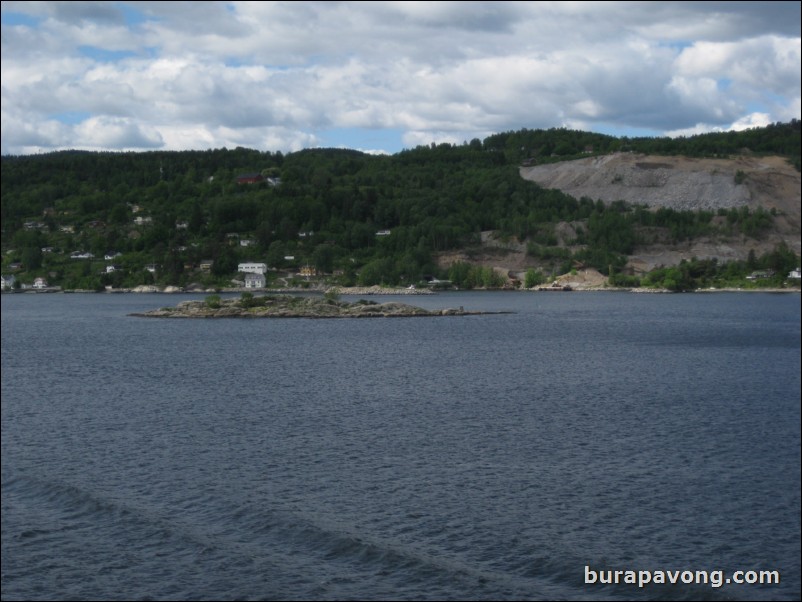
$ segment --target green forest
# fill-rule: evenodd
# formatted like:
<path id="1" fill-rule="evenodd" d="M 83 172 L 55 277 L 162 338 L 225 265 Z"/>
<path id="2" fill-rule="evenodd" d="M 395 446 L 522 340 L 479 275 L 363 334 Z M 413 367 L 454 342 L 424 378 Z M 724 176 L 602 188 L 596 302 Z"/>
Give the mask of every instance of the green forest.
<path id="1" fill-rule="evenodd" d="M 718 211 L 727 220 L 714 220 L 710 211 L 687 212 L 574 198 L 555 190 L 544 189 L 519 177 L 519 166 L 621 151 L 725 157 L 744 153 L 782 155 L 800 169 L 800 121 L 737 132 L 715 133 L 683 138 L 621 138 L 560 128 L 502 133 L 457 144 L 421 146 L 391 155 L 371 155 L 344 149 L 312 149 L 286 154 L 238 148 L 201 151 L 122 153 L 67 151 L 39 155 L 2 156 L 2 274 L 15 276 L 15 287 L 40 279 L 64 289 L 99 290 L 148 284 L 229 288 L 241 261 L 266 262 L 270 280 L 305 267 L 330 282 L 345 285 L 406 285 L 447 278 L 459 286 L 499 286 L 495 276 L 466 264 L 439 269 L 435 261 L 437 253 L 476 246 L 483 230 L 526 243 L 529 255 L 552 274 L 569 272 L 578 265 L 596 267 L 617 286 L 664 286 L 677 291 L 718 282 L 738 282 L 757 269 L 781 278 L 799 264 L 799 258 L 785 246 L 768 255 L 726 265 L 693 261 L 644 276 L 625 273 L 625 262 L 644 229 L 660 229 L 669 240 L 678 241 L 708 234 L 718 228 L 758 239 L 773 224 L 771 212 L 744 208 Z M 582 222 L 571 248 L 558 245 L 553 232 L 558 222 Z"/>

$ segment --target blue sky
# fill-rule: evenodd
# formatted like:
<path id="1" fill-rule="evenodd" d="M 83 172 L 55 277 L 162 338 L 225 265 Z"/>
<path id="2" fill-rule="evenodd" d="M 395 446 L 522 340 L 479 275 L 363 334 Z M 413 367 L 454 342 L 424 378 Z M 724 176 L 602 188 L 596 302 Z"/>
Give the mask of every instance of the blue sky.
<path id="1" fill-rule="evenodd" d="M 743 128 L 800 118 L 800 2 L 16 2 L 2 2 L 2 154 L 30 154 L 70 148 L 93 150 L 171 150 L 244 147 L 286 152 L 312 147 L 344 147 L 370 152 L 393 153 L 422 144 L 468 141 L 508 130 L 565 127 L 623 136 L 683 135 Z"/>

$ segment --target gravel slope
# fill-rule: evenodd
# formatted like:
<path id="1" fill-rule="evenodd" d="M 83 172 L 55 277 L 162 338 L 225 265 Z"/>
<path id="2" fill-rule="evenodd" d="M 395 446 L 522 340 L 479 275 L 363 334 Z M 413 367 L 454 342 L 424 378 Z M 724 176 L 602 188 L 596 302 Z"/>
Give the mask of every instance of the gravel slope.
<path id="1" fill-rule="evenodd" d="M 800 225 L 802 213 L 802 177 L 783 157 L 757 157 L 746 155 L 731 159 L 709 159 L 657 156 L 629 153 L 616 153 L 559 163 L 520 168 L 521 176 L 546 188 L 558 189 L 577 198 L 586 197 L 608 203 L 620 200 L 654 207 L 668 207 L 678 210 L 718 209 L 744 206 L 777 210 L 773 230 L 760 240 L 739 236 L 727 238 L 705 238 L 674 244 L 652 244 L 636 248 L 628 263 L 633 272 L 642 273 L 660 266 L 670 266 L 695 257 L 701 259 L 717 258 L 722 262 L 746 259 L 751 249 L 758 255 L 774 250 L 778 243 L 784 242 L 799 255 L 802 251 L 800 240 Z M 484 232 L 481 247 L 470 251 L 442 253 L 437 258 L 440 267 L 447 267 L 457 260 L 494 268 L 501 273 L 522 279 L 526 269 L 540 267 L 526 252 L 526 244 L 515 240 L 499 240 L 491 232 Z M 574 224 L 561 223 L 554 232 L 561 242 L 574 239 Z M 589 278 L 587 282 L 576 283 L 580 289 L 598 286 L 597 278 Z"/>
<path id="2" fill-rule="evenodd" d="M 800 189 L 800 174 L 784 158 L 743 156 L 733 159 L 706 159 L 654 156 L 630 153 L 614 154 L 552 164 L 520 168 L 521 176 L 546 188 L 559 189 L 577 198 L 585 197 L 606 202 L 620 200 L 656 207 L 669 207 L 679 210 L 715 209 L 745 206 L 773 208 L 784 214 L 799 228 L 801 196 Z"/>

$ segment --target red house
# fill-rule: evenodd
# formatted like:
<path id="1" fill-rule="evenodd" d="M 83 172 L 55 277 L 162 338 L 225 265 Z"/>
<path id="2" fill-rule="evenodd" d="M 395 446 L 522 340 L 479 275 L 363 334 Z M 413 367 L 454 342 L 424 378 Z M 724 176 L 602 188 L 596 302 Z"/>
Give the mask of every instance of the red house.
<path id="1" fill-rule="evenodd" d="M 250 173 L 248 174 L 242 174 L 238 176 L 236 180 L 238 184 L 252 184 L 259 183 L 263 182 L 265 178 L 261 174 L 257 173 Z"/>

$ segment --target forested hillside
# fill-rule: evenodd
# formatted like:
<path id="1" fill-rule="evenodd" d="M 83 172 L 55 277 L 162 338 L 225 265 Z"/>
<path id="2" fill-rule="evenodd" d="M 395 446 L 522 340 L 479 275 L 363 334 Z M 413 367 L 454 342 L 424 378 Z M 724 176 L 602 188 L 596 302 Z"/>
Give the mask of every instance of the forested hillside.
<path id="1" fill-rule="evenodd" d="M 49 285 L 72 289 L 130 288 L 141 284 L 229 286 L 241 261 L 262 261 L 276 271 L 296 272 L 304 266 L 343 284 L 408 284 L 434 277 L 449 278 L 449 271 L 436 263 L 437 254 L 478 244 L 483 230 L 527 244 L 534 263 L 556 273 L 581 265 L 592 266 L 611 276 L 621 275 L 642 228 L 663 228 L 670 241 L 713 233 L 759 237 L 773 226 L 771 211 L 737 208 L 717 216 L 711 211 L 686 212 L 571 197 L 556 190 L 547 190 L 519 177 L 519 166 L 621 151 L 720 157 L 744 152 L 783 155 L 799 167 L 800 125 L 797 121 L 737 133 L 710 134 L 684 139 L 624 139 L 563 129 L 513 131 L 458 145 L 441 144 L 407 150 L 391 156 L 376 156 L 348 150 L 316 148 L 286 155 L 245 149 L 138 153 L 97 153 L 70 151 L 32 156 L 2 157 L 2 229 L 3 275 L 14 274 L 18 286 L 42 277 Z M 780 271 L 799 260 L 787 249 L 779 249 L 773 262 Z M 574 241 L 558 240 L 554 229 L 561 223 L 573 223 Z M 468 272 L 452 269 L 451 277 Z M 756 260 L 748 268 L 765 267 Z M 502 284 L 492 278 L 484 284 Z"/>
<path id="2" fill-rule="evenodd" d="M 622 151 L 630 151 L 653 155 L 682 155 L 692 157 L 722 157 L 738 155 L 746 150 L 753 153 L 768 155 L 774 154 L 787 157 L 800 170 L 800 121 L 793 120 L 787 124 L 776 123 L 763 128 L 753 128 L 748 130 L 706 134 L 687 137 L 620 138 L 587 132 L 573 132 L 562 129 L 540 130 L 523 130 L 498 134 L 488 137 L 484 142 L 485 148 L 503 151 L 509 160 L 522 162 L 532 158 L 538 163 L 563 160 L 569 156 L 579 157 L 588 150 L 600 154 Z"/>

